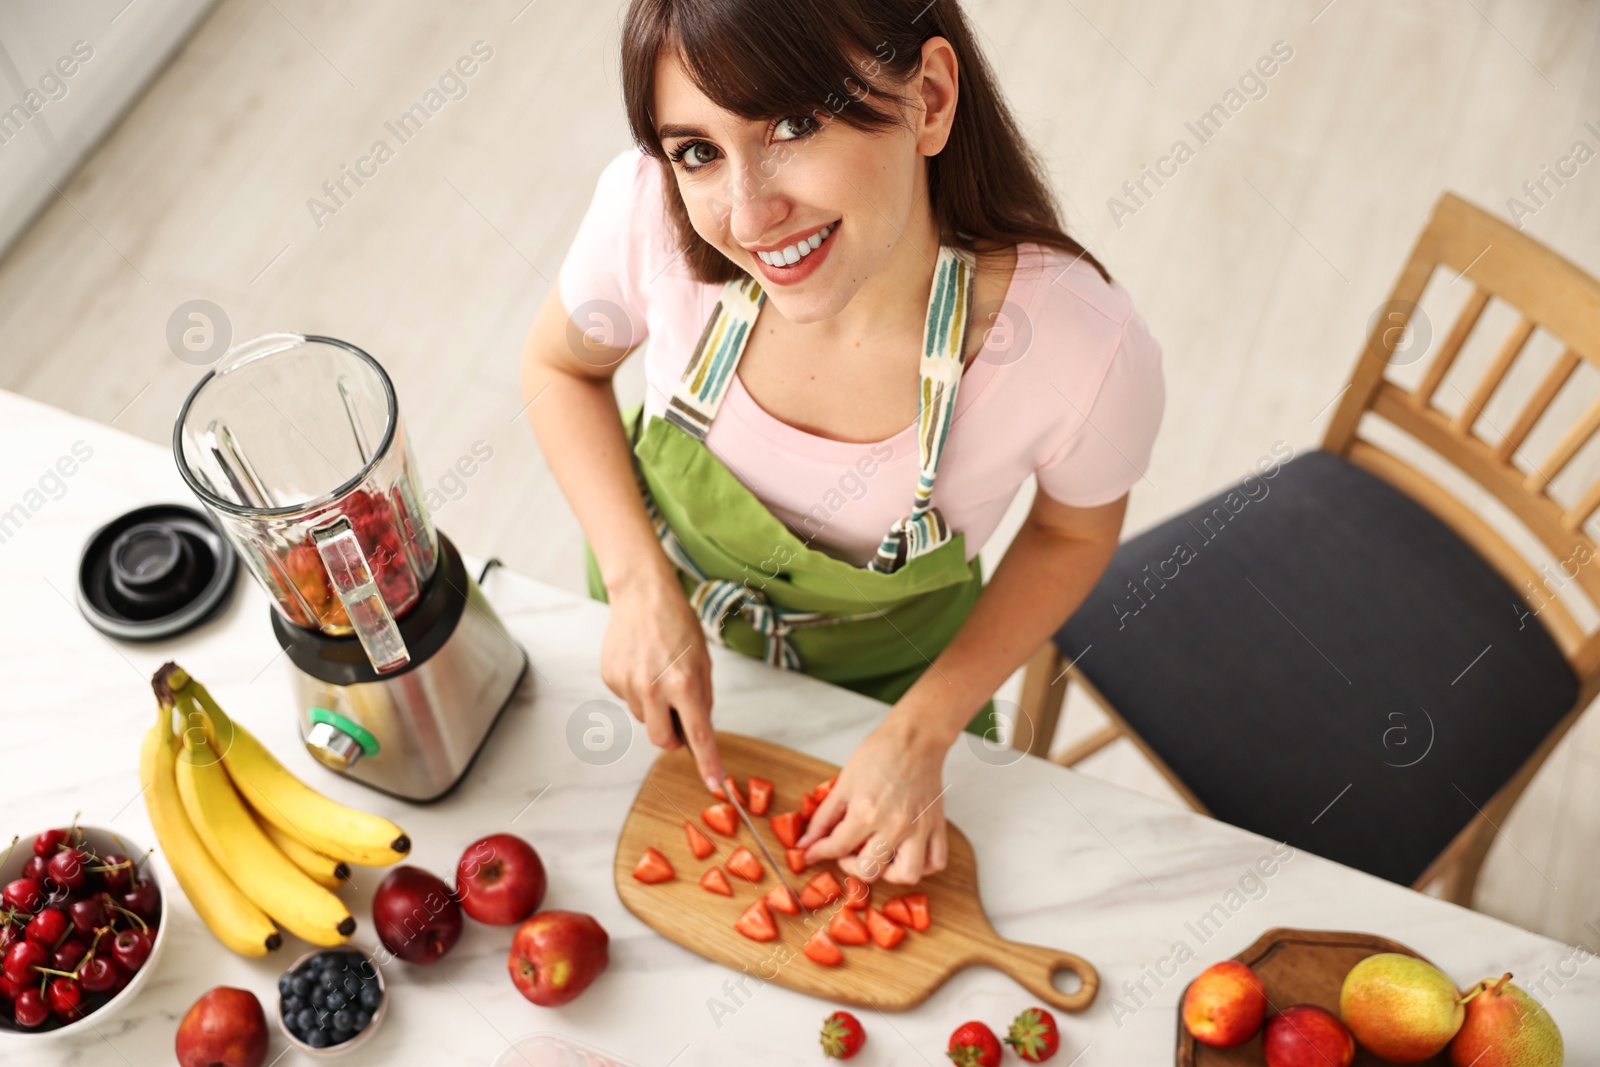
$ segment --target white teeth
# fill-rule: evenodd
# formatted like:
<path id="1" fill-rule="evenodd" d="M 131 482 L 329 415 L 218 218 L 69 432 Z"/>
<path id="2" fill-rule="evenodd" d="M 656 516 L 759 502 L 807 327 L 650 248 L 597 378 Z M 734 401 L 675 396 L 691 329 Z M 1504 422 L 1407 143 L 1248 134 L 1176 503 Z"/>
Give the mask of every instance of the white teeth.
<path id="1" fill-rule="evenodd" d="M 807 239 L 775 252 L 757 252 L 758 257 L 765 263 L 771 266 L 788 266 L 794 264 L 818 248 L 835 228 L 835 224 L 829 224 Z"/>

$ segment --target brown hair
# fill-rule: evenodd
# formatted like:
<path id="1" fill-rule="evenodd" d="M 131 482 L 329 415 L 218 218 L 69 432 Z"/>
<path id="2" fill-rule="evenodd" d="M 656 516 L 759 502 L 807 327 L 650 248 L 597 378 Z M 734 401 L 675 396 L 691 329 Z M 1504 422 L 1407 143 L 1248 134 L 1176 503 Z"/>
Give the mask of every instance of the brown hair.
<path id="1" fill-rule="evenodd" d="M 674 48 L 695 86 L 718 106 L 747 120 L 830 115 L 860 130 L 879 131 L 906 123 L 903 113 L 868 106 L 876 94 L 908 107 L 910 101 L 889 87 L 906 85 L 920 68 L 922 44 L 933 37 L 945 37 L 958 58 L 959 97 L 949 141 L 926 162 L 932 213 L 942 241 L 985 254 L 1030 240 L 1085 259 L 1110 283 L 1109 272 L 1061 227 L 1057 206 L 1036 156 L 1025 142 L 956 0 L 631 0 L 622 33 L 623 92 L 630 129 L 637 146 L 661 165 L 667 215 L 692 275 L 701 282 L 718 283 L 743 277 L 743 270 L 694 231 L 651 115 L 657 61 Z"/>

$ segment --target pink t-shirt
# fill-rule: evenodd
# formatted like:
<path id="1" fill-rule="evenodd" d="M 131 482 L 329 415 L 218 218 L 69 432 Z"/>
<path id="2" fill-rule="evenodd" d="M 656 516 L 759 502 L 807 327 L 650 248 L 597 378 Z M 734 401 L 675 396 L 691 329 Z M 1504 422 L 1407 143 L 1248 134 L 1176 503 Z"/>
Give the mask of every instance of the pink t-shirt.
<path id="1" fill-rule="evenodd" d="M 1120 284 L 1107 284 L 1089 263 L 1033 242 L 1021 244 L 1002 321 L 964 373 L 932 500 L 954 529 L 964 533 L 968 559 L 978 555 L 1029 474 L 1037 474 L 1040 490 L 1066 505 L 1088 507 L 1114 502 L 1144 475 L 1165 402 L 1160 349 Z M 680 259 L 664 212 L 659 164 L 630 147 L 606 166 L 558 276 L 562 302 L 576 324 L 609 346 L 626 348 L 650 338 L 645 351 L 646 417 L 662 415 L 716 301 L 721 287 L 692 280 Z M 890 438 L 869 444 L 840 442 L 795 428 L 761 409 L 736 376 L 704 443 L 755 496 L 810 546 L 862 566 L 873 556 L 883 536 L 910 508 L 919 471 L 914 422 Z"/>

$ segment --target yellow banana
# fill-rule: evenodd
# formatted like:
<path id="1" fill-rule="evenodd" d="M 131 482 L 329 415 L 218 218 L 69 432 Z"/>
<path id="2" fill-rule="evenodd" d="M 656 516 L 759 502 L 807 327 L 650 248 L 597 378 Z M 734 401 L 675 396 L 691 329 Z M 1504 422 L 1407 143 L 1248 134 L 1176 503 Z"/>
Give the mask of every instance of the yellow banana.
<path id="1" fill-rule="evenodd" d="M 316 851 L 298 839 L 258 816 L 257 821 L 266 836 L 297 866 L 320 885 L 332 890 L 339 890 L 349 878 L 349 867 L 343 862 L 335 860 Z"/>
<path id="2" fill-rule="evenodd" d="M 216 752 L 204 738 L 192 731 L 184 736 L 185 750 L 177 762 L 175 775 L 182 802 L 201 840 L 223 869 L 236 872 L 239 887 L 252 901 L 288 931 L 313 944 L 328 946 L 344 943 L 354 931 L 356 922 L 341 900 L 302 871 L 265 835 L 235 790 Z"/>
<path id="3" fill-rule="evenodd" d="M 215 861 L 189 821 L 178 794 L 175 773 L 174 736 L 170 727 L 171 709 L 163 707 L 160 720 L 145 734 L 140 757 L 140 778 L 150 819 L 166 861 L 183 891 L 211 932 L 230 950 L 248 957 L 260 957 L 280 947 L 283 938 L 269 917 L 246 896 Z"/>
<path id="4" fill-rule="evenodd" d="M 347 863 L 379 867 L 399 862 L 410 850 L 410 840 L 403 830 L 390 820 L 350 808 L 315 791 L 292 774 L 247 729 L 232 721 L 201 684 L 174 665 L 165 680 L 175 694 L 198 706 L 203 731 L 221 758 L 240 795 L 262 819 L 324 856 Z"/>

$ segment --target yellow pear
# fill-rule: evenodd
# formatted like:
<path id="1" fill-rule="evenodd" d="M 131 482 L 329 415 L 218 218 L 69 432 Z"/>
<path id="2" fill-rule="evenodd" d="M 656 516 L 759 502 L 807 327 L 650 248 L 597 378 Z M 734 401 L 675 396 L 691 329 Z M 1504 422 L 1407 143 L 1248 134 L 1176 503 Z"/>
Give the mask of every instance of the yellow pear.
<path id="1" fill-rule="evenodd" d="M 1476 984 L 1467 995 L 1464 1024 L 1450 1045 L 1449 1056 L 1452 1067 L 1560 1067 L 1564 1061 L 1564 1044 L 1558 1028 L 1549 1015 L 1524 990 L 1508 983 L 1512 975 L 1508 973 L 1498 980 L 1486 979 Z"/>
<path id="2" fill-rule="evenodd" d="M 1399 1064 L 1414 1064 L 1430 1059 L 1444 1049 L 1463 1024 L 1464 1010 L 1460 994 L 1450 977 L 1424 960 L 1398 953 L 1379 953 L 1360 960 L 1346 976 L 1340 994 L 1340 1016 L 1362 1046 L 1384 1060 Z"/>

